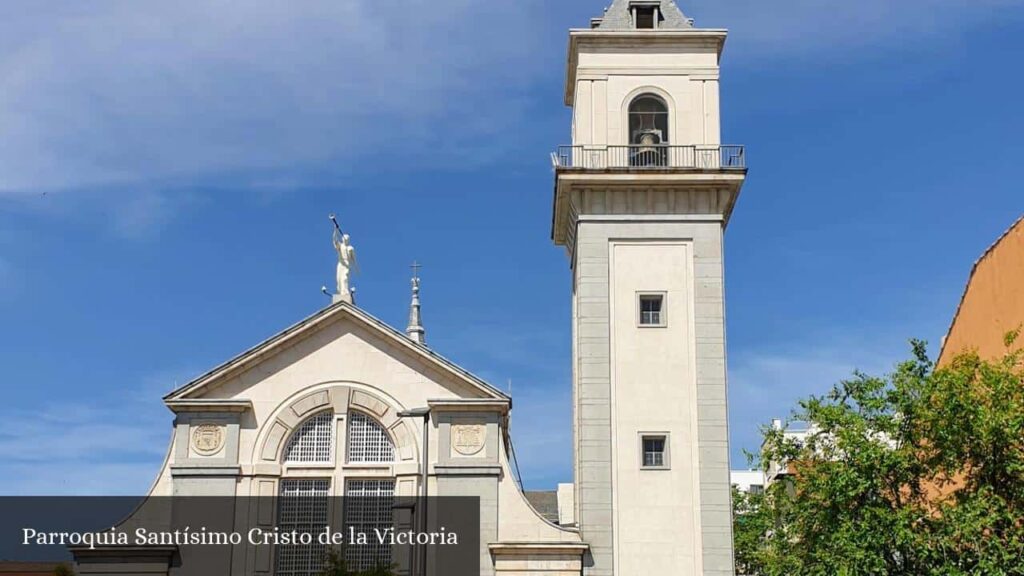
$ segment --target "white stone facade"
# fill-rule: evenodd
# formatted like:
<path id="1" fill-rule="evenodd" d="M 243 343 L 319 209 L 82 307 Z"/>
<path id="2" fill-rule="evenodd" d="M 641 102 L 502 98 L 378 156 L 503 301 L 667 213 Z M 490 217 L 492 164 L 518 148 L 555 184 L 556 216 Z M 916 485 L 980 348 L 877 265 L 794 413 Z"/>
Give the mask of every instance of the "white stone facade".
<path id="1" fill-rule="evenodd" d="M 295 480 L 317 480 L 327 496 L 350 495 L 352 483 L 385 482 L 396 497 L 420 495 L 424 439 L 421 417 L 402 416 L 405 411 L 430 408 L 427 430 L 427 496 L 477 496 L 481 504 L 480 574 L 539 572 L 553 576 L 580 575 L 585 547 L 577 531 L 548 522 L 529 506 L 515 480 L 506 451 L 508 414 L 511 402 L 507 396 L 345 301 L 338 302 L 168 395 L 164 401 L 175 413 L 175 430 L 167 457 L 150 496 L 277 496 Z M 230 574 L 239 576 L 276 573 L 272 547 L 242 547 L 234 551 Z M 111 564 L 80 557 L 82 574 L 111 574 Z M 156 573 L 175 573 L 164 558 L 145 568 Z M 399 574 L 416 573 L 409 564 L 396 554 Z M 255 520 L 242 511 L 237 522 L 247 526 Z"/>

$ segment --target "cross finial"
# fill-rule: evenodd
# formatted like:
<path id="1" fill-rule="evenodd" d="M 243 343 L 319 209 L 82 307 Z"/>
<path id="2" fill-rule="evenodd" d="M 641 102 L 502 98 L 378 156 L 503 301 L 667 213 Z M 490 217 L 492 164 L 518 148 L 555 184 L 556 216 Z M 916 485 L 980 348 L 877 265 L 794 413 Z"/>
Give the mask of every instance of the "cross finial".
<path id="1" fill-rule="evenodd" d="M 423 264 L 413 259 L 413 263 L 408 267 L 413 269 L 413 294 L 419 294 L 420 290 L 420 269 L 423 268 Z"/>
<path id="2" fill-rule="evenodd" d="M 412 280 L 412 299 L 410 309 L 409 322 L 406 333 L 412 340 L 421 344 L 425 344 L 425 328 L 422 326 L 419 295 L 420 287 L 419 269 L 422 267 L 418 262 L 414 261 L 410 267 L 413 273 Z"/>

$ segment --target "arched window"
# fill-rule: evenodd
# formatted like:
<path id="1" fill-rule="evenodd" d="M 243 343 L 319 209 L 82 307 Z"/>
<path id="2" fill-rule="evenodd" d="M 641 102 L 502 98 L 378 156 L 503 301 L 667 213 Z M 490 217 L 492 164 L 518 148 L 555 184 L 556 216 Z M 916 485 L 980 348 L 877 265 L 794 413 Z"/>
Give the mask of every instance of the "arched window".
<path id="1" fill-rule="evenodd" d="M 378 423 L 368 416 L 360 412 L 350 412 L 348 428 L 348 461 L 362 463 L 394 462 L 394 445 L 387 431 Z"/>
<path id="2" fill-rule="evenodd" d="M 645 144 L 649 145 L 660 144 L 667 144 L 669 140 L 668 119 L 668 107 L 660 97 L 650 94 L 643 94 L 634 99 L 630 105 L 629 116 L 630 143 L 636 145 Z"/>
<path id="3" fill-rule="evenodd" d="M 387 429 L 379 422 L 365 413 L 353 410 L 347 414 L 345 457 L 338 455 L 336 430 L 338 417 L 331 408 L 313 414 L 296 427 L 284 445 L 277 511 L 280 528 L 314 533 L 328 523 L 332 506 L 330 496 L 346 495 L 343 520 L 346 526 L 385 530 L 394 526 L 393 507 L 395 481 L 390 466 L 365 467 L 360 465 L 372 463 L 391 463 L 395 461 L 395 446 Z M 326 546 L 318 542 L 310 544 L 275 545 L 275 574 L 282 576 L 312 576 L 323 571 Z M 345 554 L 350 568 L 358 571 L 391 564 L 391 545 L 346 546 Z M 357 466 L 346 466 L 350 462 Z"/>
<path id="4" fill-rule="evenodd" d="M 296 429 L 285 448 L 284 459 L 285 463 L 331 463 L 331 449 L 333 442 L 334 416 L 332 411 L 326 411 L 315 415 L 308 419 Z"/>
<path id="5" fill-rule="evenodd" d="M 644 94 L 637 97 L 630 103 L 629 112 L 630 166 L 664 166 L 667 162 L 667 150 L 666 146 L 669 142 L 669 119 L 668 108 L 663 99 L 652 94 Z"/>

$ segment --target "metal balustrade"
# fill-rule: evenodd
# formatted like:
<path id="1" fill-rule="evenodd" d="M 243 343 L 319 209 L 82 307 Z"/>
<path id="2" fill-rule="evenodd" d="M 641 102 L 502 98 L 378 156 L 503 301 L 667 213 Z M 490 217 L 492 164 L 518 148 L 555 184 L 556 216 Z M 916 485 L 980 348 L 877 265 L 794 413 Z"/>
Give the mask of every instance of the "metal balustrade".
<path id="1" fill-rule="evenodd" d="M 559 146 L 558 151 L 551 155 L 553 165 L 558 168 L 593 169 L 665 170 L 682 169 L 705 170 L 741 170 L 746 168 L 746 163 L 744 147 L 739 145 L 614 145 L 605 146 L 575 145 L 573 146 Z"/>

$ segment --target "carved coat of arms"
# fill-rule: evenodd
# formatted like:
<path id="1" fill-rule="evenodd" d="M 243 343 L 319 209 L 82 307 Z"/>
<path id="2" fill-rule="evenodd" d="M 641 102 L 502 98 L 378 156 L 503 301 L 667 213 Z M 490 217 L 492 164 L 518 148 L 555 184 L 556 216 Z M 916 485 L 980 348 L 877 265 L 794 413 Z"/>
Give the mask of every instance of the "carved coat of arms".
<path id="1" fill-rule="evenodd" d="M 213 424 L 203 424 L 196 427 L 192 436 L 192 441 L 193 449 L 198 453 L 204 455 L 210 455 L 214 454 L 220 450 L 223 444 L 224 436 L 223 427 Z"/>
<path id="2" fill-rule="evenodd" d="M 477 454 L 484 448 L 486 436 L 486 426 L 477 424 L 459 424 L 451 426 L 452 445 L 455 451 L 464 456 L 472 456 Z"/>

